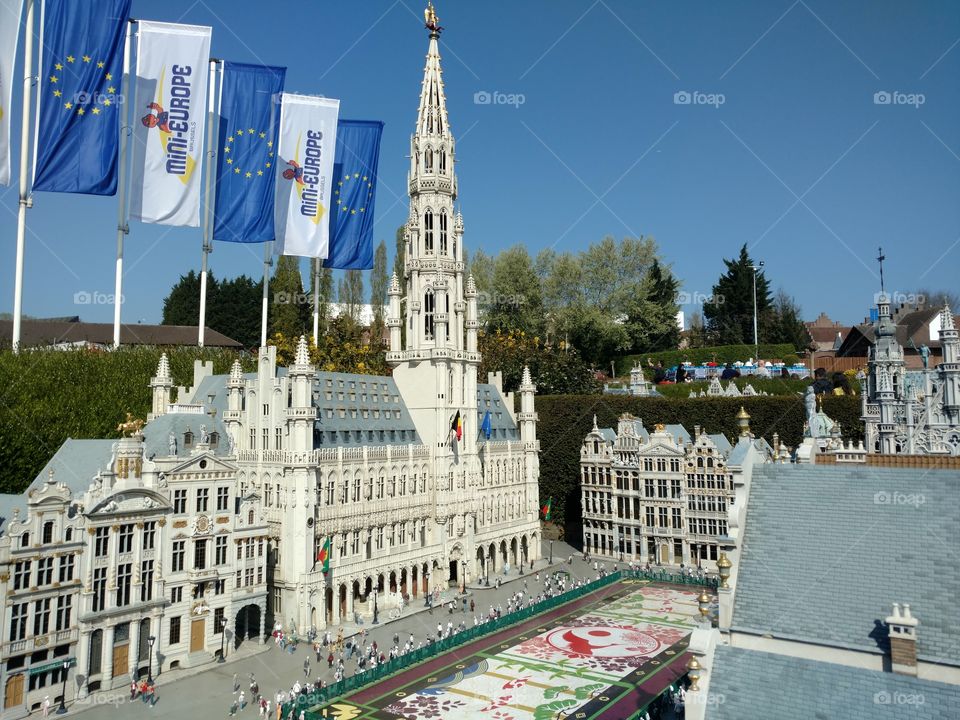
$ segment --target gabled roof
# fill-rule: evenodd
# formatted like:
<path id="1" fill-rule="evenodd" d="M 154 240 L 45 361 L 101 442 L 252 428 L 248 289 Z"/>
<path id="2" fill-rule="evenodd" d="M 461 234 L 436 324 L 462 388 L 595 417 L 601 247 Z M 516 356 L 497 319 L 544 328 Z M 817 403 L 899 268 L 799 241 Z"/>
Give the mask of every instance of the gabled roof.
<path id="1" fill-rule="evenodd" d="M 54 345 L 86 345 L 111 346 L 113 342 L 113 323 L 90 323 L 80 322 L 23 320 L 21 327 L 21 342 L 24 347 L 44 347 Z M 120 341 L 122 345 L 171 346 L 196 346 L 198 337 L 198 326 L 188 326 L 130 324 L 120 324 Z M 205 328 L 204 343 L 207 347 L 243 348 L 240 343 L 210 328 Z M 0 320 L 0 342 L 7 344 L 12 342 L 13 322 Z"/>
<path id="2" fill-rule="evenodd" d="M 485 412 L 489 410 L 491 417 L 491 424 L 492 432 L 490 440 L 519 440 L 519 433 L 509 408 L 506 407 L 506 400 L 494 384 L 478 384 L 477 388 L 478 402 L 478 410 L 477 427 L 479 431 Z"/>
<path id="3" fill-rule="evenodd" d="M 909 603 L 920 624 L 917 634 L 919 659 L 960 666 L 960 647 L 956 627 L 957 599 L 960 595 L 960 567 L 948 559 L 956 548 L 956 532 L 960 525 L 960 471 L 892 469 L 864 466 L 763 464 L 754 469 L 731 627 L 736 631 L 794 638 L 814 643 L 878 653 L 887 652 L 888 637 L 884 619 L 891 613 L 893 602 Z"/>
<path id="4" fill-rule="evenodd" d="M 705 704 L 707 720 L 920 720 L 955 718 L 960 702 L 960 686 L 928 681 L 892 673 L 869 670 L 722 645 L 715 649 L 710 675 L 709 697 L 723 700 Z M 897 701 L 909 697 L 913 702 Z"/>
<path id="5" fill-rule="evenodd" d="M 928 308 L 902 313 L 895 317 L 896 327 L 896 339 L 906 353 L 916 352 L 923 344 L 932 349 L 940 349 L 939 337 L 930 338 L 929 325 L 941 312 L 941 308 Z M 837 357 L 858 356 L 865 356 L 867 347 L 875 343 L 875 329 L 873 323 L 863 323 L 850 329 L 837 351 Z"/>

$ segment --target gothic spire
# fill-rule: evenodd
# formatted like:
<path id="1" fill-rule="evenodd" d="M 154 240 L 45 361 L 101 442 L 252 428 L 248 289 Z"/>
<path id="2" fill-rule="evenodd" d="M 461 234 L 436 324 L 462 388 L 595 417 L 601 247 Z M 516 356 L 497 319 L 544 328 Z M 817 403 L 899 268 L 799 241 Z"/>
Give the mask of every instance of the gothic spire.
<path id="1" fill-rule="evenodd" d="M 438 41 L 441 30 L 431 3 L 425 12 L 425 26 L 430 31 L 428 51 L 424 71 L 416 129 L 416 135 L 423 139 L 429 136 L 442 137 L 449 137 L 449 128 L 438 45 Z"/>

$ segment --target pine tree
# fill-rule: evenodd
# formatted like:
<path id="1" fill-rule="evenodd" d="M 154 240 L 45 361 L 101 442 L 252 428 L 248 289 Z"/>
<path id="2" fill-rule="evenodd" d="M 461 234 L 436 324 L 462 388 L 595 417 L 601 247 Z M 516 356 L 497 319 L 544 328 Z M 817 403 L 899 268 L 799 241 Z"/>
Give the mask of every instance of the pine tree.
<path id="1" fill-rule="evenodd" d="M 382 342 L 385 326 L 385 304 L 387 300 L 387 293 L 389 282 L 387 275 L 387 250 L 385 242 L 381 241 L 375 250 L 374 264 L 371 274 L 371 303 L 373 315 L 373 321 L 371 327 L 371 342 L 378 343 Z"/>
<path id="2" fill-rule="evenodd" d="M 163 302 L 162 325 L 197 325 L 199 320 L 200 276 L 191 269 L 186 275 L 181 276 Z M 208 273 L 207 286 L 208 305 L 207 310 L 207 325 L 213 327 L 210 320 L 211 298 L 216 295 L 216 282 L 212 273 Z"/>
<path id="3" fill-rule="evenodd" d="M 711 299 L 703 307 L 708 333 L 713 343 L 718 345 L 737 344 L 751 344 L 753 340 L 754 307 L 753 302 L 754 262 L 750 257 L 744 243 L 737 258 L 730 260 L 724 259 L 727 270 L 713 287 Z M 758 271 L 756 275 L 756 309 L 759 327 L 769 315 L 771 304 L 769 284 L 763 273 Z"/>
<path id="4" fill-rule="evenodd" d="M 304 292 L 300 270 L 300 261 L 298 257 L 282 255 L 277 260 L 275 273 L 270 282 L 268 325 L 269 335 L 278 333 L 286 337 L 296 337 L 307 332 L 308 320 L 311 314 L 309 299 Z"/>

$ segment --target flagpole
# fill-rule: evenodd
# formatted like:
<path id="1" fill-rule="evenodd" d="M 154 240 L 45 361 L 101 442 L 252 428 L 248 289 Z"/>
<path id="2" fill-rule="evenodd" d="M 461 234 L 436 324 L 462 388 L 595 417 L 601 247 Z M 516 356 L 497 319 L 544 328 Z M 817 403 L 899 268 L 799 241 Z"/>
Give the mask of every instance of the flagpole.
<path id="1" fill-rule="evenodd" d="M 19 353 L 21 337 L 23 274 L 25 243 L 26 221 L 26 210 L 32 206 L 32 200 L 30 196 L 30 180 L 28 172 L 30 139 L 30 111 L 33 82 L 33 45 L 35 0 L 27 0 L 24 49 L 24 79 L 19 176 L 19 198 L 15 271 L 15 287 L 12 346 L 14 353 Z"/>
<path id="2" fill-rule="evenodd" d="M 269 282 L 269 269 L 272 264 L 271 249 L 272 251 L 273 240 L 264 244 L 264 268 L 263 283 L 262 306 L 261 337 L 261 347 L 266 347 L 267 341 L 268 286 Z"/>
<path id="3" fill-rule="evenodd" d="M 203 348 L 205 329 L 208 256 L 212 250 L 212 222 L 213 208 L 212 187 L 216 164 L 218 140 L 214 135 L 214 128 L 216 112 L 214 91 L 216 82 L 217 67 L 221 61 L 211 57 L 209 65 L 207 140 L 208 146 L 204 196 L 205 202 L 204 228 L 202 238 L 202 255 L 198 337 L 198 347 Z"/>
<path id="4" fill-rule="evenodd" d="M 123 72 L 121 94 L 124 100 L 119 109 L 120 139 L 119 158 L 118 195 L 117 251 L 114 302 L 114 319 L 113 348 L 120 347 L 120 326 L 122 297 L 123 237 L 130 232 L 127 217 L 127 195 L 126 178 L 127 138 L 130 133 L 128 122 L 129 115 L 128 111 L 129 103 L 125 100 L 129 96 L 130 82 L 130 59 L 133 24 L 137 21 L 131 18 L 128 22 L 125 36 L 123 62 Z"/>
<path id="5" fill-rule="evenodd" d="M 320 258 L 313 258 L 313 284 L 314 288 L 313 309 L 313 343 L 315 347 L 318 346 L 319 314 L 319 290 L 320 268 Z"/>

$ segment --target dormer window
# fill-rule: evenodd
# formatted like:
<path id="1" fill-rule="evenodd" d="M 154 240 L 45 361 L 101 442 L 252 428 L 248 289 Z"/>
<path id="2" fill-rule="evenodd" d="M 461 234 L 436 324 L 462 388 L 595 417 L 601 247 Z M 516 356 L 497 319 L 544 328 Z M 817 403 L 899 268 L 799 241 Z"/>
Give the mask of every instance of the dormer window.
<path id="1" fill-rule="evenodd" d="M 53 543 L 54 521 L 48 521 L 43 524 L 42 539 L 42 543 L 45 545 Z"/>
<path id="2" fill-rule="evenodd" d="M 210 433 L 209 438 L 209 446 L 212 448 L 217 448 L 219 441 L 219 433 L 215 431 Z"/>
<path id="3" fill-rule="evenodd" d="M 184 432 L 183 440 L 184 448 L 189 448 L 193 446 L 194 442 L 194 435 L 190 429 L 189 429 Z"/>
<path id="4" fill-rule="evenodd" d="M 29 532 L 24 532 L 20 537 L 20 547 L 25 548 L 29 546 Z"/>

